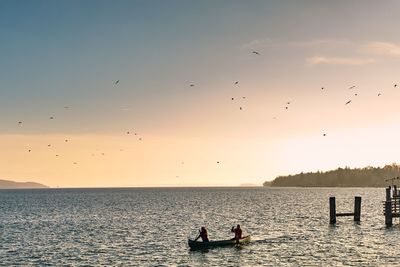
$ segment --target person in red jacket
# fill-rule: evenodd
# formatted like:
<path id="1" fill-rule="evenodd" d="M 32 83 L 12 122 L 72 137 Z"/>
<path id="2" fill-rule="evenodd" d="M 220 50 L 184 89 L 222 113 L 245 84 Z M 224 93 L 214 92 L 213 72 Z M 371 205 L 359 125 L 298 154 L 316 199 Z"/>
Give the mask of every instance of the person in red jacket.
<path id="1" fill-rule="evenodd" d="M 239 224 L 238 224 L 236 228 L 232 227 L 231 230 L 231 232 L 235 233 L 235 237 L 232 239 L 236 240 L 236 243 L 239 243 L 239 241 L 242 237 L 242 231 Z"/>
<path id="2" fill-rule="evenodd" d="M 197 241 L 201 236 L 202 241 L 205 242 L 209 242 L 208 235 L 207 231 L 205 227 L 201 227 L 201 231 L 200 229 L 199 234 L 194 241 Z"/>

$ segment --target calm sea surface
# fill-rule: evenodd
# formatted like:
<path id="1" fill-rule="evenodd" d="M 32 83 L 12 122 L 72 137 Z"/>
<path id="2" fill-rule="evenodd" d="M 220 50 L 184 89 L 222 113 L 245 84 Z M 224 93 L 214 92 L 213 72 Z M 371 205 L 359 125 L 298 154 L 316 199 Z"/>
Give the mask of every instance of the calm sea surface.
<path id="1" fill-rule="evenodd" d="M 324 188 L 320 189 L 280 188 L 172 188 L 168 189 L 57 189 L 35 190 L 0 190 L 0 266 L 48 265 L 53 266 L 67 265 L 78 266 L 278 266 L 373 266 L 400 265 L 400 227 L 385 228 L 382 203 L 385 197 L 385 189 L 368 189 L 362 188 L 342 189 Z M 230 227 L 240 223 L 245 233 L 252 235 L 252 242 L 242 247 L 217 248 L 206 251 L 189 251 L 187 243 L 188 236 L 195 237 L 198 228 L 203 225 L 208 228 L 210 240 L 231 238 Z M 336 227 L 329 226 L 328 196 L 336 196 L 338 212 L 352 212 L 354 196 L 362 196 L 362 207 L 361 224 L 355 224 L 350 217 L 339 217 Z"/>

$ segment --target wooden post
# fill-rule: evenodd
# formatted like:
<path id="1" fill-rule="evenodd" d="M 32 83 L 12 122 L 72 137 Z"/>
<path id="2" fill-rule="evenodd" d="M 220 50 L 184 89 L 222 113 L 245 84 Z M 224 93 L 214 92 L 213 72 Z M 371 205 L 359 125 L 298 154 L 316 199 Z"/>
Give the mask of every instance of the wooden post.
<path id="1" fill-rule="evenodd" d="M 393 198 L 393 205 L 392 205 L 394 209 L 393 210 L 394 213 L 397 213 L 397 186 L 395 185 L 393 185 L 393 192 L 392 190 L 393 194 L 392 192 Z"/>
<path id="2" fill-rule="evenodd" d="M 390 185 L 387 189 L 386 187 L 386 201 L 391 201 L 391 189 Z"/>
<path id="3" fill-rule="evenodd" d="M 392 205 L 391 201 L 386 201 L 385 204 L 385 222 L 386 226 L 392 226 Z"/>
<path id="4" fill-rule="evenodd" d="M 357 196 L 355 197 L 354 210 L 354 221 L 359 222 L 360 222 L 361 214 L 361 197 Z"/>
<path id="5" fill-rule="evenodd" d="M 335 224 L 336 222 L 336 208 L 335 197 L 330 197 L 329 200 L 330 216 L 330 224 Z"/>

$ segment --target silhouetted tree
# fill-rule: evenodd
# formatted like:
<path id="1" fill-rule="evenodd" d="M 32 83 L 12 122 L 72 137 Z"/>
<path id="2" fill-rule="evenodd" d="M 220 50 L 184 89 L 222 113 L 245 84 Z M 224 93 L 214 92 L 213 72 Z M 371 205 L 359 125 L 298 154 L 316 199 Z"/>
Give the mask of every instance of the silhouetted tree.
<path id="1" fill-rule="evenodd" d="M 384 181 L 386 179 L 400 176 L 400 165 L 393 163 L 382 167 L 374 167 L 368 166 L 364 168 L 358 168 L 352 169 L 348 166 L 325 172 L 318 171 L 314 173 L 312 172 L 305 173 L 301 172 L 300 174 L 276 177 L 273 181 L 265 182 L 263 186 L 288 187 L 288 186 L 295 187 L 385 187 L 389 183 Z"/>

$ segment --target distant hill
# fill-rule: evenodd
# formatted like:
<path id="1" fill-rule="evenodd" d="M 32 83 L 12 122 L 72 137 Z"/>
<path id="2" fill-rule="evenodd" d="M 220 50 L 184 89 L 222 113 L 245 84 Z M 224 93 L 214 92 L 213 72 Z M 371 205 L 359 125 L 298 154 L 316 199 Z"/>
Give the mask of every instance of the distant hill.
<path id="1" fill-rule="evenodd" d="M 263 184 L 264 186 L 281 187 L 386 187 L 389 183 L 384 181 L 386 179 L 400 176 L 400 165 L 396 164 L 393 164 L 382 167 L 369 167 L 352 169 L 348 167 L 338 169 L 325 172 L 319 172 L 321 171 L 296 174 L 297 175 L 279 176 L 272 181 L 268 181 Z"/>
<path id="2" fill-rule="evenodd" d="M 49 187 L 42 184 L 33 182 L 16 182 L 8 180 L 0 180 L 0 189 L 20 189 L 39 188 L 47 188 Z"/>

